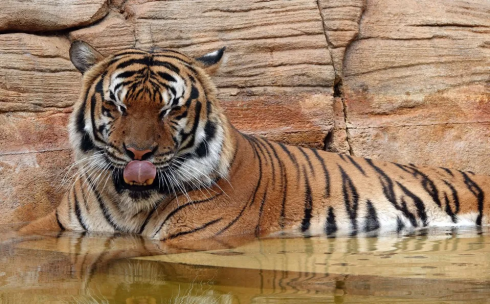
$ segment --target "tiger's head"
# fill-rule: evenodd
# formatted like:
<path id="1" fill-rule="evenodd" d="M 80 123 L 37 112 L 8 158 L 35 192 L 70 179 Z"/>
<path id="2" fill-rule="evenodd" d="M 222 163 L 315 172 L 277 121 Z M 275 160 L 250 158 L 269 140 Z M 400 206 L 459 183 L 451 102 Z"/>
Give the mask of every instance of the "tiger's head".
<path id="1" fill-rule="evenodd" d="M 228 135 L 226 119 L 216 99 L 216 90 L 206 71 L 215 68 L 223 56 L 224 48 L 195 59 L 176 51 L 164 49 L 156 52 L 147 52 L 136 49 L 125 50 L 105 57 L 85 42 L 77 41 L 71 45 L 70 57 L 73 64 L 84 75 L 80 101 L 75 105 L 70 124 L 70 138 L 81 173 L 92 183 L 111 183 L 122 201 L 131 204 L 147 202 L 153 204 L 164 196 L 171 196 L 193 188 L 207 187 L 220 177 L 226 176 L 232 151 L 225 140 Z"/>

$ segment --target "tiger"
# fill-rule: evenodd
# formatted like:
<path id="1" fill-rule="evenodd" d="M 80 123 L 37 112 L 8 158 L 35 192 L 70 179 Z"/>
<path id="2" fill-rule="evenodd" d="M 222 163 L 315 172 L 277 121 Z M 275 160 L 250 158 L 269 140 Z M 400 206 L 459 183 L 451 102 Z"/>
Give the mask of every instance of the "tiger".
<path id="1" fill-rule="evenodd" d="M 82 74 L 82 86 L 79 100 L 75 103 L 69 124 L 69 135 L 78 171 L 71 186 L 56 209 L 46 216 L 27 225 L 22 231 L 54 230 L 93 231 L 136 234 L 165 242 L 180 242 L 232 236 L 273 237 L 280 235 L 309 236 L 369 235 L 387 232 L 399 232 L 441 226 L 455 227 L 488 225 L 490 220 L 490 176 L 440 167 L 422 167 L 375 160 L 280 143 L 240 132 L 230 123 L 217 97 L 217 89 L 210 77 L 223 60 L 225 47 L 197 58 L 169 49 L 147 51 L 131 48 L 104 56 L 86 42 L 74 41 L 69 50 L 71 62 Z"/>

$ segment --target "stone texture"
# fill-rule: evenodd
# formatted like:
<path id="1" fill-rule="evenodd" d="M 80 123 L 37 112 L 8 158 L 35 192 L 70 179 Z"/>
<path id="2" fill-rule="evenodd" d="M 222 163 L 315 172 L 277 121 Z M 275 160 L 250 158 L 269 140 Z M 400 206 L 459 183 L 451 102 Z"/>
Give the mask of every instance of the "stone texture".
<path id="1" fill-rule="evenodd" d="M 109 9 L 101 5 L 105 17 L 97 22 L 89 17 L 75 29 L 60 37 L 12 33 L 0 35 L 0 114 L 0 122 L 4 127 L 0 133 L 0 174 L 3 179 L 0 188 L 10 190 L 0 193 L 0 211 L 5 211 L 8 216 L 0 219 L 0 223 L 29 220 L 44 214 L 56 204 L 62 191 L 57 190 L 64 169 L 71 163 L 65 125 L 70 107 L 78 98 L 81 77 L 70 62 L 68 55 L 70 40 L 84 40 L 106 55 L 132 46 L 148 50 L 157 47 L 175 48 L 195 56 L 200 56 L 223 46 L 227 47 L 225 60 L 213 78 L 219 89 L 219 97 L 232 122 L 244 132 L 258 134 L 288 143 L 323 148 L 326 135 L 333 129 L 333 86 L 335 74 L 323 29 L 322 20 L 316 0 L 262 2 L 222 1 L 111 1 Z M 37 29 L 44 31 L 52 30 L 49 21 Z M 39 6 L 40 13 L 46 6 Z"/>
<path id="2" fill-rule="evenodd" d="M 122 14 L 112 13 L 97 25 L 71 32 L 70 39 L 78 39 L 86 41 L 105 54 L 129 47 L 135 47 L 148 50 L 157 47 L 177 49 L 197 57 L 226 45 L 225 59 L 213 79 L 219 89 L 219 97 L 235 125 L 242 130 L 290 143 L 322 148 L 325 136 L 333 128 L 333 122 L 329 119 L 332 108 L 332 90 L 335 74 L 325 38 L 322 22 L 316 1 L 304 0 L 291 2 L 283 1 L 266 2 L 220 1 L 166 1 L 152 2 L 129 0 L 121 8 Z M 300 103 L 311 98 L 318 100 L 318 94 L 322 95 L 322 106 L 313 111 L 304 109 Z M 290 116 L 299 119 L 291 124 Z"/>
<path id="3" fill-rule="evenodd" d="M 474 1 L 442 1 L 420 2 L 400 0 L 368 1 L 362 20 L 358 39 L 351 44 L 346 54 L 344 65 L 343 93 L 345 98 L 348 136 L 353 153 L 358 156 L 377 157 L 387 160 L 421 165 L 444 166 L 467 170 L 471 169 L 477 173 L 490 174 L 490 167 L 487 162 L 490 146 L 490 92 L 488 84 L 490 72 L 490 2 Z"/>
<path id="4" fill-rule="evenodd" d="M 331 95 L 323 94 L 299 94 L 293 97 L 285 96 L 278 102 L 271 101 L 269 97 L 242 99 L 238 101 L 231 101 L 226 103 L 226 113 L 232 123 L 240 130 L 246 133 L 256 134 L 272 140 L 278 141 L 289 144 L 313 147 L 321 149 L 324 147 L 326 134 L 332 131 L 334 123 L 333 118 L 333 103 Z"/>
<path id="5" fill-rule="evenodd" d="M 64 189 L 61 185 L 67 167 L 72 162 L 71 151 L 67 141 L 67 133 L 66 126 L 69 115 L 68 111 L 49 111 L 41 113 L 23 113 L 17 112 L 0 114 L 0 208 L 2 215 L 0 219 L 0 224 L 12 222 L 21 222 L 31 220 L 47 213 L 59 203 Z"/>
<path id="6" fill-rule="evenodd" d="M 71 40 L 86 40 L 105 55 L 131 46 L 148 50 L 158 47 L 175 48 L 197 57 L 226 45 L 224 61 L 213 77 L 218 87 L 220 100 L 232 122 L 241 130 L 288 143 L 327 149 L 332 151 L 405 163 L 448 167 L 490 174 L 489 152 L 490 138 L 490 2 L 486 1 L 338 0 L 254 1 L 152 1 L 148 0 L 20 1 L 3 1 L 0 16 L 0 212 L 6 215 L 0 219 L 0 223 L 29 220 L 47 212 L 57 203 L 61 192 L 58 188 L 64 169 L 72 162 L 65 127 L 71 107 L 78 97 L 81 77 L 69 60 L 68 51 Z"/>
<path id="7" fill-rule="evenodd" d="M 66 39 L 57 37 L 46 37 L 21 33 L 17 34 L 6 34 L 0 35 L 0 112 L 15 111 L 43 111 L 49 109 L 70 107 L 78 98 L 81 77 L 79 73 L 70 62 L 68 51 L 71 43 Z"/>
<path id="8" fill-rule="evenodd" d="M 109 9 L 107 0 L 32 0 L 28 1 L 16 0 L 2 0 L 2 4 L 0 12 L 0 32 L 10 32 L 15 31 L 36 32 L 55 31 L 88 25 L 97 21 L 105 16 Z"/>
<path id="9" fill-rule="evenodd" d="M 329 45 L 329 50 L 331 54 L 333 63 L 336 73 L 337 80 L 338 82 L 343 75 L 343 65 L 345 50 L 357 36 L 359 31 L 359 23 L 364 10 L 365 10 L 366 0 L 345 0 L 341 1 L 335 0 L 318 0 L 318 4 L 321 12 L 324 25 L 325 34 Z"/>
<path id="10" fill-rule="evenodd" d="M 68 51 L 70 43 L 67 39 L 55 37 L 47 37 L 18 33 L 20 34 L 0 34 L 0 211 L 3 215 L 0 219 L 0 223 L 28 221 L 47 213 L 59 203 L 63 191 L 60 185 L 65 168 L 72 162 L 66 127 L 71 105 L 77 100 L 79 92 L 80 75 L 72 65 L 68 57 Z"/>

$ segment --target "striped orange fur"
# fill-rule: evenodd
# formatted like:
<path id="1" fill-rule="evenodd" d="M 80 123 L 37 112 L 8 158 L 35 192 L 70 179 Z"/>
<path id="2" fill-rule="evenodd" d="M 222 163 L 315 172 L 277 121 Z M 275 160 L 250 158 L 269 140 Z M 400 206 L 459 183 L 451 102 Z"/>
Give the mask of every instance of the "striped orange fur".
<path id="1" fill-rule="evenodd" d="M 368 235 L 386 231 L 400 231 L 433 226 L 477 226 L 489 224 L 490 208 L 490 177 L 444 168 L 422 168 L 336 154 L 318 150 L 284 145 L 241 133 L 230 124 L 216 98 L 216 90 L 207 73 L 217 66 L 225 49 L 194 59 L 172 49 L 153 52 L 130 49 L 104 57 L 86 43 L 74 42 L 70 53 L 73 64 L 84 74 L 81 96 L 74 109 L 70 125 L 70 136 L 79 170 L 72 186 L 57 209 L 51 214 L 25 227 L 24 232 L 39 229 L 120 232 L 134 233 L 161 240 L 189 240 L 232 235 L 266 236 L 284 233 L 303 235 Z M 155 180 L 139 177 L 140 170 L 129 166 L 147 169 L 150 178 L 156 168 Z M 137 181 L 127 181 L 127 176 Z"/>

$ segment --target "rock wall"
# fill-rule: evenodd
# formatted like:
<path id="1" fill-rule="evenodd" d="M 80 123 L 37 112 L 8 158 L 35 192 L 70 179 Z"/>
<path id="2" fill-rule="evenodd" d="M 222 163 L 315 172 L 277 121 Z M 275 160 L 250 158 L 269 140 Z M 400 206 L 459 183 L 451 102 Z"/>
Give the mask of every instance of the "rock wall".
<path id="1" fill-rule="evenodd" d="M 218 1 L 84 0 L 49 0 L 39 1 L 3 0 L 0 15 L 0 201 L 1 223 L 25 221 L 44 215 L 57 205 L 63 188 L 61 181 L 72 161 L 65 128 L 73 103 L 77 100 L 81 76 L 70 63 L 68 53 L 70 42 L 79 39 L 88 42 L 104 54 L 130 47 L 148 50 L 154 47 L 176 48 L 192 55 L 199 56 L 223 46 L 227 47 L 225 62 L 214 77 L 222 103 L 233 123 L 241 130 L 284 142 L 360 156 L 421 165 L 444 166 L 490 175 L 490 5 L 489 1 L 337 0 Z"/>

